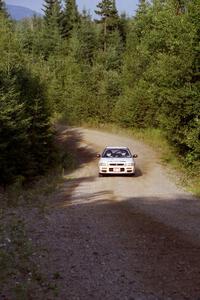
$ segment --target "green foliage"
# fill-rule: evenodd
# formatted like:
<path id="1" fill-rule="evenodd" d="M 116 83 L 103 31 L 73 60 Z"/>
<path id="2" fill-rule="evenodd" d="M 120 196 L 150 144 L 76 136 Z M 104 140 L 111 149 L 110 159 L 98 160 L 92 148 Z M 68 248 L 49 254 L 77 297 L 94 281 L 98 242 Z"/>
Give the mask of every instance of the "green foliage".
<path id="1" fill-rule="evenodd" d="M 183 8 L 189 12 L 185 13 L 175 2 L 168 1 L 164 4 L 160 1 L 155 1 L 151 6 L 143 0 L 140 4 L 136 17 L 130 22 L 124 59 L 123 76 L 123 93 L 119 101 L 116 106 L 115 115 L 116 121 L 125 126 L 131 126 L 143 128 L 154 127 L 158 127 L 162 128 L 169 140 L 177 149 L 181 155 L 185 156 L 185 161 L 191 164 L 200 160 L 199 135 L 199 127 L 198 120 L 200 116 L 199 87 L 198 73 L 199 67 L 197 51 L 198 45 L 197 41 L 198 29 L 196 16 L 197 2 L 187 8 Z"/>
<path id="2" fill-rule="evenodd" d="M 61 1 L 59 0 L 45 0 L 44 7 L 44 11 L 43 9 L 45 16 L 44 14 L 44 19 L 47 25 L 52 26 L 56 26 L 61 29 L 62 25 L 63 17 L 61 6 Z"/>
<path id="3" fill-rule="evenodd" d="M 110 34 L 114 33 L 112 32 L 118 30 L 119 23 L 119 19 L 118 12 L 116 8 L 116 5 L 115 0 L 101 0 L 103 1 L 99 2 L 97 6 L 97 10 L 95 10 L 95 13 L 100 16 L 101 16 L 101 20 L 99 22 L 99 20 L 96 22 L 102 24 L 102 27 L 101 36 L 100 36 L 104 51 L 106 51 L 108 46 L 109 44 L 110 46 Z"/>
<path id="4" fill-rule="evenodd" d="M 70 38 L 72 35 L 74 29 L 76 28 L 80 18 L 77 7 L 76 2 L 76 0 L 65 0 L 65 8 L 63 14 L 63 37 L 68 38 Z"/>
<path id="5" fill-rule="evenodd" d="M 50 124 L 49 120 L 50 116 L 48 106 L 45 99 L 44 88 L 37 77 L 30 72 L 23 58 L 21 46 L 13 29 L 13 24 L 2 16 L 0 20 L 2 26 L 0 28 L 0 54 L 2 59 L 0 65 L 0 154 L 0 183 L 5 185 L 14 181 L 20 176 L 27 178 L 43 173 L 47 169 L 51 162 L 52 138 L 52 134 L 50 130 Z"/>
<path id="6" fill-rule="evenodd" d="M 4 8 L 4 1 L 2 0 L 0 0 L 0 10 L 1 12 Z"/>
<path id="7" fill-rule="evenodd" d="M 90 16 L 85 15 L 82 19 L 81 22 L 81 26 L 78 28 L 76 36 L 79 42 L 78 42 L 75 56 L 78 64 L 78 62 L 79 62 L 83 64 L 87 64 L 91 65 L 94 63 L 95 57 L 98 47 L 98 43 L 97 32 L 95 26 L 92 21 L 91 22 Z"/>
<path id="8" fill-rule="evenodd" d="M 0 91 L 0 154 L 1 152 L 0 161 L 1 182 L 5 183 L 8 179 L 12 181 L 13 178 L 20 169 L 23 161 L 24 164 L 24 156 L 27 151 L 22 151 L 22 148 L 26 149 L 27 139 L 26 127 L 29 120 L 24 118 L 24 105 L 19 103 L 19 94 L 15 92 L 16 88 L 12 81 L 13 80 L 5 79 L 2 73 L 0 83 L 3 87 Z"/>
<path id="9" fill-rule="evenodd" d="M 102 1 L 98 3 L 97 8 L 100 10 L 95 10 L 95 13 L 100 16 L 101 16 L 102 20 L 100 21 L 106 26 L 105 30 L 108 31 L 110 31 L 115 30 L 118 25 L 119 18 L 118 16 L 118 12 L 116 6 L 115 0 L 102 0 Z"/>
<path id="10" fill-rule="evenodd" d="M 2 0 L 0 0 L 0 15 L 2 15 L 7 18 L 8 17 L 9 17 L 8 13 L 6 9 L 5 2 Z"/>
<path id="11" fill-rule="evenodd" d="M 79 124 L 83 122 L 100 123 L 114 122 L 129 128 L 151 128 L 161 130 L 188 165 L 199 168 L 200 152 L 200 123 L 200 96 L 199 89 L 200 59 L 199 52 L 200 48 L 199 37 L 200 31 L 199 0 L 185 2 L 172 0 L 157 0 L 150 3 L 145 0 L 140 1 L 136 15 L 129 19 L 124 15 L 119 16 L 114 0 L 101 0 L 97 6 L 97 13 L 101 19 L 94 21 L 86 11 L 79 14 L 75 0 L 65 0 L 63 11 L 59 0 L 44 0 L 44 18 L 35 17 L 31 19 L 13 23 L 6 17 L 4 11 L 0 16 L 0 93 L 0 153 L 1 182 L 5 183 L 21 178 L 27 178 L 44 173 L 52 162 L 52 134 L 49 121 L 52 114 L 59 114 L 71 124 Z"/>
<path id="12" fill-rule="evenodd" d="M 41 29 L 42 29 L 42 35 L 39 41 L 41 42 L 44 54 L 45 59 L 47 59 L 52 53 L 53 52 L 57 52 L 60 47 L 61 42 L 61 38 L 63 27 L 62 29 L 63 23 L 63 17 L 64 19 L 63 13 L 61 9 L 61 4 L 60 0 L 45 0 L 46 5 L 45 3 L 44 6 L 45 8 L 44 13 L 45 11 L 44 21 L 45 21 Z"/>

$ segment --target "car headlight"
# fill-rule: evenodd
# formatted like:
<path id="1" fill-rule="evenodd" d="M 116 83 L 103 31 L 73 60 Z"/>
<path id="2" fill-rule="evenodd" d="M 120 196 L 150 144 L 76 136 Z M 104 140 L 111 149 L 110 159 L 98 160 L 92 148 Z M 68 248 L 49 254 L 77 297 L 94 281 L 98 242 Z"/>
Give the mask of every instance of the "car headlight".
<path id="1" fill-rule="evenodd" d="M 134 163 L 126 163 L 126 166 L 134 166 Z"/>
<path id="2" fill-rule="evenodd" d="M 107 166 L 107 164 L 105 163 L 99 163 L 99 166 Z"/>

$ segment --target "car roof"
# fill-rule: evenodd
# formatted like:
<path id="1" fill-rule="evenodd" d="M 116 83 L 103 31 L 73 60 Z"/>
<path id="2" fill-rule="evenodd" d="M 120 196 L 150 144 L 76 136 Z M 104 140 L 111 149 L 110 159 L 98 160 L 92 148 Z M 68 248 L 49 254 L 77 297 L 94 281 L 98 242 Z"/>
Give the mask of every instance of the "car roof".
<path id="1" fill-rule="evenodd" d="M 116 146 L 118 147 L 114 146 L 109 146 L 104 149 L 128 149 L 128 147 L 124 147 L 123 145 L 122 147 Z"/>

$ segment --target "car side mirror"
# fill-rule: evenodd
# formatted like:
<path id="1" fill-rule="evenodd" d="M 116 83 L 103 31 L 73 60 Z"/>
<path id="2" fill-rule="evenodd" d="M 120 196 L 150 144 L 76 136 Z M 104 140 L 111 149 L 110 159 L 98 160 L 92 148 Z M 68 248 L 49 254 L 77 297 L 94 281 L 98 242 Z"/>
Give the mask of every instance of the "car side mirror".
<path id="1" fill-rule="evenodd" d="M 97 154 L 96 156 L 97 158 L 101 158 L 101 154 Z"/>
<path id="2" fill-rule="evenodd" d="M 139 155 L 135 154 L 134 153 L 133 158 L 137 158 L 138 156 Z"/>

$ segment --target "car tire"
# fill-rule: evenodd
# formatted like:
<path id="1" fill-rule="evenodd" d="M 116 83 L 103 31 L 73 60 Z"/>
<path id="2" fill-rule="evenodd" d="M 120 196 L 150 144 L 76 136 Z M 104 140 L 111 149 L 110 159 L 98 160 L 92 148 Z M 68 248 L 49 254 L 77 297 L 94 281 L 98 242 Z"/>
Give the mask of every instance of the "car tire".
<path id="1" fill-rule="evenodd" d="M 99 172 L 99 177 L 104 177 L 104 174 L 100 173 Z"/>

